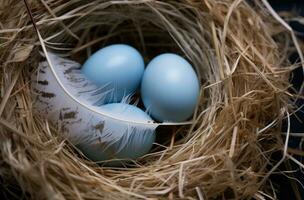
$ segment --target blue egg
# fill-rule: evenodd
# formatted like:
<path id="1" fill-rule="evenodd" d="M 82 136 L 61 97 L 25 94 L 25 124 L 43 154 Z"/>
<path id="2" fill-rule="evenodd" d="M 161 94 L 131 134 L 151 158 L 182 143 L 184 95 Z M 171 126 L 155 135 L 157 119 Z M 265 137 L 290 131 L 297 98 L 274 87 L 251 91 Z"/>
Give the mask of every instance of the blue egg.
<path id="1" fill-rule="evenodd" d="M 100 110 L 105 114 L 116 119 L 119 119 L 127 121 L 145 123 L 151 122 L 153 121 L 150 116 L 139 108 L 133 105 L 122 103 L 113 103 L 111 104 L 107 104 L 100 107 Z"/>
<path id="2" fill-rule="evenodd" d="M 192 66 L 182 57 L 176 54 L 166 53 L 167 54 L 162 54 L 156 57 L 149 63 L 145 72 L 144 73 L 141 86 L 141 94 L 143 102 L 150 115 L 159 121 L 179 122 L 187 120 L 193 113 L 197 103 L 199 95 L 199 90 L 200 86 L 198 78 Z"/>
<path id="3" fill-rule="evenodd" d="M 129 122 L 121 122 L 121 127 L 116 123 L 112 128 L 109 121 L 107 125 L 106 133 L 120 133 L 121 137 L 120 139 L 111 143 L 102 143 L 102 141 L 98 141 L 92 144 L 83 144 L 78 146 L 87 157 L 94 161 L 101 161 L 117 159 L 130 160 L 134 160 L 148 153 L 150 150 L 155 140 L 155 129 L 146 129 L 144 125 L 141 129 L 141 127 L 133 128 L 126 128 L 125 123 Z M 101 106 L 99 110 L 110 117 L 123 120 L 135 122 L 147 123 L 153 121 L 149 115 L 140 109 L 135 106 L 121 103 L 114 103 Z M 122 161 L 111 161 L 106 164 L 113 166 L 118 166 L 122 164 Z"/>
<path id="4" fill-rule="evenodd" d="M 132 95 L 136 90 L 139 86 L 144 72 L 144 67 L 145 67 L 143 58 L 139 52 L 134 48 L 128 45 L 122 44 L 115 44 L 103 48 L 93 54 L 84 64 L 82 68 L 82 71 L 87 78 L 94 83 L 100 88 L 100 92 L 104 93 L 104 99 L 102 103 L 108 103 L 119 102 L 126 96 Z"/>

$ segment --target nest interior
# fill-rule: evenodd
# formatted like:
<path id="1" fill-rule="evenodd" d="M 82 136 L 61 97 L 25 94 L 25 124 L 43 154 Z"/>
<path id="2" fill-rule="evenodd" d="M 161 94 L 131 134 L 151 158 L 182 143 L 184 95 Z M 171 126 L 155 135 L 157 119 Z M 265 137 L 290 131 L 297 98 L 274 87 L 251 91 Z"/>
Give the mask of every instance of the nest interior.
<path id="1" fill-rule="evenodd" d="M 244 1 L 216 0 L 180 0 L 157 1 L 151 0 L 129 1 L 103 1 L 61 0 L 27 1 L 32 15 L 47 48 L 81 62 L 95 50 L 105 45 L 115 43 L 127 43 L 139 49 L 148 61 L 157 54 L 170 51 L 179 53 L 186 57 L 195 67 L 202 81 L 201 100 L 194 117 L 194 123 L 188 127 L 177 127 L 173 135 L 166 129 L 162 131 L 165 136 L 160 139 L 153 152 L 140 159 L 135 167 L 116 169 L 97 165 L 81 157 L 61 135 L 58 128 L 33 111 L 30 87 L 30 77 L 42 60 L 40 43 L 23 1 L 6 0 L 0 7 L 1 18 L 0 43 L 1 86 L 0 123 L 1 177 L 4 183 L 1 187 L 9 192 L 17 189 L 24 198 L 45 199 L 117 199 L 152 198 L 187 199 L 207 198 L 238 199 L 251 198 L 262 199 L 268 195 L 273 196 L 276 190 L 268 180 L 271 153 L 283 149 L 283 144 L 280 137 L 280 122 L 288 108 L 288 77 L 291 67 L 287 60 L 289 40 L 281 42 L 280 38 L 288 38 L 285 29 L 276 22 L 259 2 L 248 3 Z"/>

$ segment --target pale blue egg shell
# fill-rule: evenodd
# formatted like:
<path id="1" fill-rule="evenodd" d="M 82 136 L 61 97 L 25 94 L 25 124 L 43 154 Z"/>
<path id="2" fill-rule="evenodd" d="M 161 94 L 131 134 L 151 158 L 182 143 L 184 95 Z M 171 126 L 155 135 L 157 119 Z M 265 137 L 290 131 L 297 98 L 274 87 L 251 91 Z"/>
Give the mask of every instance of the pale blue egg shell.
<path id="1" fill-rule="evenodd" d="M 199 95 L 199 90 L 200 86 L 198 78 L 191 64 L 182 57 L 176 54 L 166 53 L 167 54 L 162 54 L 156 57 L 149 63 L 143 76 L 141 87 L 141 94 L 143 102 L 149 114 L 151 114 L 156 120 L 161 121 L 179 122 L 187 120 L 193 113 L 197 103 Z"/>
<path id="2" fill-rule="evenodd" d="M 114 117 L 114 118 L 128 121 L 146 123 L 151 122 L 153 121 L 151 117 L 145 112 L 139 108 L 133 105 L 122 103 L 113 103 L 111 104 L 107 104 L 100 107 L 100 109 L 101 111 L 109 116 Z"/>
<path id="3" fill-rule="evenodd" d="M 105 93 L 105 98 L 104 102 L 99 103 L 108 103 L 119 102 L 126 96 L 130 95 L 135 92 L 140 85 L 145 66 L 143 58 L 139 52 L 134 48 L 128 45 L 122 44 L 115 44 L 103 48 L 96 52 L 91 56 L 87 60 L 82 67 L 82 71 L 88 79 L 94 83 L 101 88 L 104 88 L 99 91 Z"/>
<path id="4" fill-rule="evenodd" d="M 143 129 L 130 129 L 126 131 L 123 137 L 118 141 L 108 146 L 107 144 L 101 145 L 99 143 L 95 144 L 91 144 L 81 145 L 78 146 L 87 157 L 94 161 L 104 161 L 114 159 L 130 160 L 134 160 L 148 153 L 150 150 L 155 140 L 155 131 L 143 132 Z M 150 116 L 140 109 L 135 106 L 121 103 L 114 103 L 112 104 L 108 104 L 100 107 L 100 111 L 101 111 L 110 116 L 118 119 L 131 121 L 138 122 L 148 123 L 153 121 Z M 120 161 L 111 161 L 106 164 L 113 166 L 118 166 L 123 163 Z M 113 129 L 118 129 L 121 127 L 113 127 Z M 104 130 L 107 131 L 112 131 L 110 130 Z"/>

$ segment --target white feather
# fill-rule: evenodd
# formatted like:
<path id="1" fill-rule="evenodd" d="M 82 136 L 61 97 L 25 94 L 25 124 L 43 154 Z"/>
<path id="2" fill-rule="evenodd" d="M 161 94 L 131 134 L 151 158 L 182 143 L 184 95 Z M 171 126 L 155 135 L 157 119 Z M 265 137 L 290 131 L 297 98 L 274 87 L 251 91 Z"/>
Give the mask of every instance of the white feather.
<path id="1" fill-rule="evenodd" d="M 80 72 L 80 64 L 70 60 L 62 58 L 52 53 L 48 53 L 52 68 L 45 62 L 40 63 L 38 71 L 33 77 L 33 87 L 35 102 L 34 107 L 40 114 L 45 116 L 51 121 L 59 126 L 63 131 L 66 137 L 74 144 L 85 150 L 89 148 L 102 148 L 101 150 L 105 152 L 110 151 L 116 151 L 112 156 L 119 153 L 129 145 L 133 145 L 136 153 L 136 144 L 147 145 L 145 140 L 154 138 L 155 130 L 159 124 L 143 121 L 134 122 L 117 119 L 103 114 L 101 108 L 96 106 L 96 102 L 102 101 L 103 93 L 93 84 L 86 79 Z M 146 153 L 151 149 L 147 146 L 141 155 Z M 105 156 L 99 156 L 107 159 L 112 158 Z M 56 76 L 53 74 L 52 69 L 56 72 Z M 66 88 L 61 88 L 63 84 Z M 129 156 L 133 159 L 136 157 Z"/>

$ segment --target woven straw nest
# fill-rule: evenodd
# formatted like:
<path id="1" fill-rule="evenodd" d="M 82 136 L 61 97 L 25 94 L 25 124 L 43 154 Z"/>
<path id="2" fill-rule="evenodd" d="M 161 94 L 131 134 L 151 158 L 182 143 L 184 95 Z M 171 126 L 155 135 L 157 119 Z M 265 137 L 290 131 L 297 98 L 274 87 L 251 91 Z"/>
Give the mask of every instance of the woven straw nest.
<path id="1" fill-rule="evenodd" d="M 164 199 L 245 199 L 249 198 L 262 199 L 268 195 L 274 197 L 275 191 L 267 177 L 278 167 L 270 158 L 273 152 L 283 150 L 284 146 L 280 136 L 280 123 L 289 110 L 288 77 L 292 66 L 288 63 L 287 58 L 292 41 L 289 37 L 288 29 L 280 24 L 272 10 L 259 1 L 253 2 L 222 0 L 170 0 L 166 1 L 144 0 L 110 1 L 100 0 L 89 1 L 77 0 L 55 0 L 28 1 L 30 11 L 47 47 L 80 61 L 99 47 L 116 42 L 129 43 L 139 49 L 147 61 L 159 53 L 169 51 L 183 54 L 196 68 L 202 77 L 201 101 L 191 126 L 186 126 L 163 129 L 151 153 L 138 160 L 136 166 L 127 168 L 118 168 L 102 167 L 86 159 L 65 140 L 56 126 L 51 124 L 43 117 L 43 113 L 38 114 L 33 111 L 30 86 L 30 76 L 44 58 L 41 54 L 41 46 L 28 12 L 23 1 L 5 0 L 0 5 L 0 58 L 1 74 L 0 134 L 1 166 L 0 174 L 3 182 L 1 186 L 9 194 L 18 199 L 18 195 L 30 199 L 135 199 L 139 198 Z"/>

